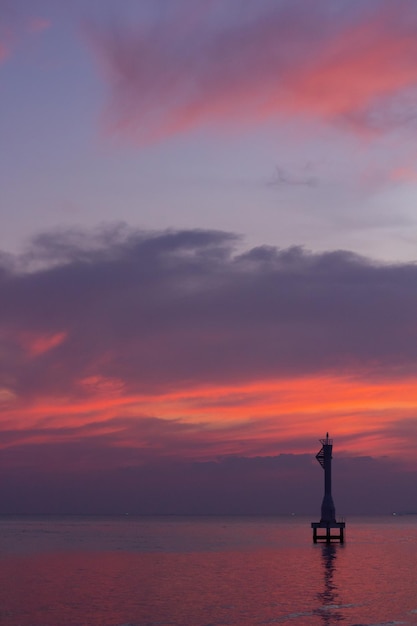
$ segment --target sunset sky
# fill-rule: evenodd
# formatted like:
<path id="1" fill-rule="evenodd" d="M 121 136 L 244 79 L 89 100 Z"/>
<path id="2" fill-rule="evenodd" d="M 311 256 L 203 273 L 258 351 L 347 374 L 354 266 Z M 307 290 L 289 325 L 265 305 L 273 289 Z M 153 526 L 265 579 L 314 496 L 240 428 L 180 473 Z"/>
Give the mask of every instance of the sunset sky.
<path id="1" fill-rule="evenodd" d="M 407 0 L 0 0 L 0 356 L 0 513 L 305 513 L 319 516 L 324 474 L 314 457 L 327 430 L 334 439 L 334 497 L 338 514 L 417 511 L 417 1 Z"/>

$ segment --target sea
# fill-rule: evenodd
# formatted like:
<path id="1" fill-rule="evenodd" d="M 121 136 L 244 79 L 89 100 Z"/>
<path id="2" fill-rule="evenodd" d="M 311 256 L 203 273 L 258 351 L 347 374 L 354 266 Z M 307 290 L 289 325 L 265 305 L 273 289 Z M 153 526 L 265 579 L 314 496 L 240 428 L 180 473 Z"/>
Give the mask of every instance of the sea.
<path id="1" fill-rule="evenodd" d="M 0 517 L 0 625 L 5 626 L 246 626 L 282 624 L 290 626 L 328 626 L 338 624 L 353 626 L 417 624 L 417 517 L 412 515 L 346 519 L 345 544 L 313 544 L 309 517 L 141 517 L 122 515 L 117 517 Z"/>

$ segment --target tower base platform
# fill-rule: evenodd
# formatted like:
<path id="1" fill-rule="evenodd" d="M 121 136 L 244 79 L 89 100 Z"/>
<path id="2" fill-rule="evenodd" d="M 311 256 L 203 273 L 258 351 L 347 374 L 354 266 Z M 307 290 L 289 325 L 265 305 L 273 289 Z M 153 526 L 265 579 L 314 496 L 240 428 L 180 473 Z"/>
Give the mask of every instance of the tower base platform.
<path id="1" fill-rule="evenodd" d="M 333 541 L 338 541 L 343 544 L 344 540 L 344 536 L 345 522 L 314 522 L 310 524 L 313 531 L 313 542 L 317 544 L 317 541 L 325 541 L 326 543 L 330 543 Z M 322 533 L 318 535 L 318 529 L 323 529 Z"/>

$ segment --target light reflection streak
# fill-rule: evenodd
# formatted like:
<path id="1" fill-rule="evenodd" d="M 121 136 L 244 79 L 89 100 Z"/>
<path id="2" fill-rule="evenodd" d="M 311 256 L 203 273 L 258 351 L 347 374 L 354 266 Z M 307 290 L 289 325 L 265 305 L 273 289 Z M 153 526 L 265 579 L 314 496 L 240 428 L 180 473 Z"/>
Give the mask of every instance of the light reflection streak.
<path id="1" fill-rule="evenodd" d="M 317 597 L 321 605 L 319 611 L 324 626 L 330 626 L 335 623 L 344 621 L 346 619 L 338 608 L 340 603 L 339 596 L 339 591 L 335 582 L 336 566 L 336 562 L 338 551 L 344 548 L 343 544 L 324 544 L 320 546 L 321 550 L 321 559 L 323 575 L 323 590 L 318 593 Z"/>

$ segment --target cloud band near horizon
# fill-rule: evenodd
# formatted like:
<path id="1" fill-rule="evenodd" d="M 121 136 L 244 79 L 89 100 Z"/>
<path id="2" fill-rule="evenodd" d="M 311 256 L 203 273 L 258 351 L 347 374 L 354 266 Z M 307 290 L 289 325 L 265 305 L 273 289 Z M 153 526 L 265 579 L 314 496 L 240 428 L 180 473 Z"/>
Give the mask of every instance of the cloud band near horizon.
<path id="1" fill-rule="evenodd" d="M 415 434 L 417 341 L 415 325 L 417 267 L 413 264 L 382 264 L 342 251 L 314 254 L 298 247 L 286 249 L 263 247 L 237 252 L 238 237 L 219 231 L 173 231 L 148 233 L 121 228 L 110 228 L 99 233 L 66 232 L 40 235 L 23 256 L 3 256 L 0 285 L 1 389 L 3 448 L 31 447 L 62 442 L 101 442 L 106 449 L 136 449 L 137 463 L 153 456 L 210 459 L 225 455 L 269 455 L 284 451 L 301 453 L 325 430 L 331 429 L 346 452 L 401 455 L 408 464 L 414 457 Z"/>

